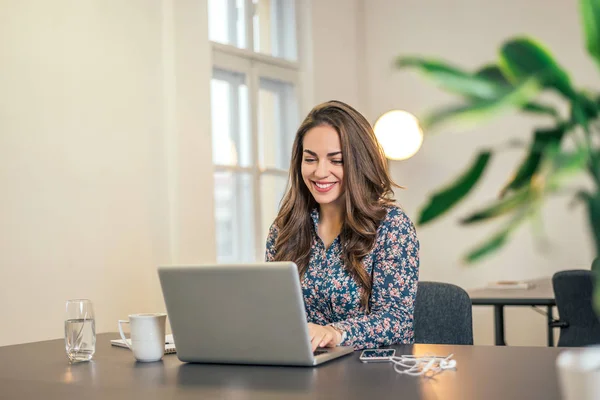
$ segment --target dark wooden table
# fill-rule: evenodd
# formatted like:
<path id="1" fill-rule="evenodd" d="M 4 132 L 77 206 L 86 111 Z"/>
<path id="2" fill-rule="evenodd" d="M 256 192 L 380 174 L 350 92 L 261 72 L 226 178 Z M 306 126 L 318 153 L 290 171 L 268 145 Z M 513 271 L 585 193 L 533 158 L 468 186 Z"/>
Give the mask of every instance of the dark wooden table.
<path id="1" fill-rule="evenodd" d="M 110 346 L 109 339 L 116 338 L 118 334 L 99 334 L 96 353 L 92 362 L 70 365 L 66 359 L 63 340 L 57 340 L 10 346 L 0 347 L 0 399 L 212 399 L 311 399 L 316 398 L 349 399 L 454 399 L 458 400 L 483 399 L 560 399 L 554 360 L 559 352 L 559 348 L 431 345 L 396 346 L 398 354 L 413 354 L 433 353 L 440 355 L 454 354 L 458 364 L 456 371 L 446 371 L 432 379 L 397 375 L 390 364 L 363 364 L 358 359 L 358 352 L 314 368 L 187 364 L 180 362 L 175 355 L 166 355 L 162 362 L 144 364 L 135 362 L 130 350 Z"/>
<path id="2" fill-rule="evenodd" d="M 551 278 L 542 278 L 528 281 L 534 285 L 529 289 L 491 289 L 483 288 L 467 291 L 470 297 L 473 305 L 482 306 L 494 306 L 495 345 L 505 346 L 504 306 L 525 306 L 532 307 L 541 306 L 546 308 L 547 330 L 547 342 L 548 346 L 554 346 L 553 321 L 553 309 L 556 305 Z"/>

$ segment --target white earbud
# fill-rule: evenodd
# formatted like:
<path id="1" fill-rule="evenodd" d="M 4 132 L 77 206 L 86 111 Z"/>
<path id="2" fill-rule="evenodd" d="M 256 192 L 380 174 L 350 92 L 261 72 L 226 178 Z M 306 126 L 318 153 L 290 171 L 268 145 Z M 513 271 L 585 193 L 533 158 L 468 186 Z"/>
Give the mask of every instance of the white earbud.
<path id="1" fill-rule="evenodd" d="M 406 355 L 391 357 L 390 362 L 394 365 L 394 369 L 397 373 L 415 376 L 423 376 L 429 373 L 436 374 L 448 369 L 454 369 L 457 364 L 456 360 L 450 359 L 453 357 L 453 353 L 444 358 L 433 355 L 427 354 L 422 356 Z"/>
<path id="2" fill-rule="evenodd" d="M 456 360 L 447 360 L 445 359 L 440 361 L 440 368 L 443 369 L 452 369 L 456 367 Z"/>

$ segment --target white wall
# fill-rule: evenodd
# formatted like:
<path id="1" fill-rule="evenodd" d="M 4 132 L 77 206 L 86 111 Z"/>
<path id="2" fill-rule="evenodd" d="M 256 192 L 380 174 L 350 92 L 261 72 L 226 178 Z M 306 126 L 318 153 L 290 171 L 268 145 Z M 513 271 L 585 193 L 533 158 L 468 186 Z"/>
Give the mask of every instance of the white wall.
<path id="1" fill-rule="evenodd" d="M 365 73 L 364 42 L 366 37 L 364 30 L 363 0 L 329 0 L 325 1 L 313 0 L 312 5 L 311 19 L 312 31 L 312 66 L 314 70 L 313 83 L 314 87 L 313 106 L 322 102 L 330 100 L 340 100 L 352 105 L 362 112 L 367 108 Z"/>
<path id="2" fill-rule="evenodd" d="M 130 313 L 164 309 L 156 274 L 158 264 L 213 261 L 214 255 L 209 110 L 210 65 L 205 1 L 179 0 L 76 1 L 12 0 L 0 3 L 0 184 L 2 196 L 0 211 L 0 319 L 4 327 L 0 332 L 0 345 L 63 337 L 64 301 L 70 298 L 90 298 L 96 307 L 97 332 L 116 331 L 116 321 Z"/>
<path id="3" fill-rule="evenodd" d="M 458 100 L 438 91 L 427 81 L 412 73 L 392 69 L 392 61 L 400 54 L 422 54 L 445 58 L 467 68 L 474 68 L 494 59 L 498 45 L 510 36 L 523 33 L 530 34 L 546 43 L 565 67 L 572 72 L 575 83 L 598 88 L 597 81 L 598 72 L 585 54 L 576 2 L 535 0 L 524 2 L 513 0 L 502 1 L 458 0 L 452 2 L 439 0 L 365 0 L 368 113 L 371 122 L 388 109 L 399 108 L 418 114 L 435 106 Z M 470 289 L 498 279 L 525 279 L 550 275 L 557 270 L 583 267 L 588 269 L 593 257 L 582 210 L 568 211 L 565 200 L 550 201 L 544 212 L 544 225 L 551 245 L 542 252 L 534 249 L 530 225 L 523 226 L 503 251 L 472 268 L 460 265 L 460 257 L 474 244 L 485 238 L 495 227 L 488 224 L 472 228 L 459 227 L 457 219 L 494 197 L 523 155 L 518 152 L 507 152 L 496 157 L 483 182 L 466 202 L 444 219 L 419 229 L 421 244 L 421 279 L 451 282 Z M 548 122 L 512 115 L 466 132 L 456 132 L 451 129 L 427 136 L 420 152 L 413 158 L 404 162 L 393 162 L 390 167 L 395 180 L 409 189 L 397 192 L 399 200 L 413 218 L 433 190 L 448 182 L 468 164 L 476 150 L 484 146 L 496 146 L 513 138 L 530 139 L 532 125 Z M 528 309 L 510 309 L 506 317 L 507 343 L 517 345 L 545 345 L 545 318 Z M 475 307 L 475 339 L 478 344 L 493 344 L 492 311 Z"/>

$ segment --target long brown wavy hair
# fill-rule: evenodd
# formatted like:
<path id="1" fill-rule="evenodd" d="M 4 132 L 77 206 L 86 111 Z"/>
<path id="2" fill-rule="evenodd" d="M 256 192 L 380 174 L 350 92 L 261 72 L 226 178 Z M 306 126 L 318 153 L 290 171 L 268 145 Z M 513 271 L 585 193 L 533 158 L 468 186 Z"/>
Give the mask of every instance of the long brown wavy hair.
<path id="1" fill-rule="evenodd" d="M 313 234 L 313 228 L 310 213 L 318 205 L 303 180 L 301 170 L 303 155 L 303 139 L 307 132 L 315 127 L 324 125 L 329 126 L 336 130 L 340 138 L 343 163 L 343 185 L 345 189 L 344 216 L 340 237 L 343 250 L 343 261 L 347 270 L 362 289 L 361 298 L 361 305 L 368 313 L 372 284 L 371 277 L 362 265 L 362 260 L 372 249 L 375 243 L 377 229 L 387 212 L 385 206 L 394 202 L 392 186 L 398 186 L 391 179 L 387 171 L 387 161 L 371 126 L 364 116 L 350 106 L 340 101 L 329 101 L 313 108 L 298 129 L 293 146 L 288 187 L 275 222 L 279 232 L 275 244 L 275 261 L 294 261 L 298 267 L 300 276 L 304 274 L 308 266 Z"/>

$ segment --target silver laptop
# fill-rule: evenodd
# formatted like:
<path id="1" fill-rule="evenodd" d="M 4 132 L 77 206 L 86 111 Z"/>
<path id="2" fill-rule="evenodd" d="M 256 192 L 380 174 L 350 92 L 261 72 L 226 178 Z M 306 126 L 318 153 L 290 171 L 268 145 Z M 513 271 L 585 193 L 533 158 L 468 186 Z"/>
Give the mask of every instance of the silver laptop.
<path id="1" fill-rule="evenodd" d="M 290 262 L 273 262 L 269 263 L 231 265 L 173 266 L 158 268 L 159 277 L 177 352 L 178 359 L 185 362 L 314 366 L 353 352 L 353 347 L 320 348 L 313 354 L 307 327 L 304 304 L 296 265 Z"/>

